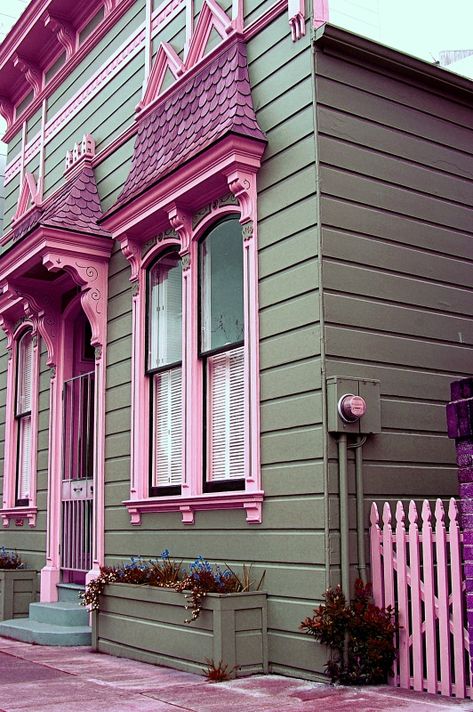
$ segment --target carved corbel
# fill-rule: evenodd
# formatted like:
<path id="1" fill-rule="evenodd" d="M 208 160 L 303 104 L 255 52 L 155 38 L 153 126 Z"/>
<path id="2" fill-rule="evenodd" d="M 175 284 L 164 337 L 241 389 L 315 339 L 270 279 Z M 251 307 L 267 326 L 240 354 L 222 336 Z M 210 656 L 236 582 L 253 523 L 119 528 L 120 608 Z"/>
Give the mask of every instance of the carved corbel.
<path id="1" fill-rule="evenodd" d="M 256 179 L 255 174 L 247 171 L 237 169 L 227 174 L 227 180 L 230 190 L 237 199 L 240 206 L 241 216 L 239 221 L 243 224 L 254 218 L 256 211 Z"/>
<path id="2" fill-rule="evenodd" d="M 44 23 L 45 26 L 50 28 L 56 35 L 59 42 L 66 49 L 66 59 L 69 59 L 73 55 L 77 48 L 77 32 L 73 25 L 68 21 L 56 15 L 48 13 L 45 18 Z"/>
<path id="3" fill-rule="evenodd" d="M 181 245 L 180 252 L 181 256 L 186 255 L 189 253 L 192 236 L 192 215 L 184 209 L 175 204 L 171 204 L 167 209 L 168 218 L 171 225 L 178 235 Z"/>
<path id="4" fill-rule="evenodd" d="M 7 98 L 3 96 L 0 96 L 0 114 L 6 122 L 8 131 L 11 126 L 14 119 L 14 107 L 11 101 Z"/>
<path id="5" fill-rule="evenodd" d="M 117 3 L 117 0 L 104 0 L 104 13 L 105 17 L 109 15 L 115 8 Z"/>
<path id="6" fill-rule="evenodd" d="M 59 314 L 60 314 L 58 306 L 50 297 L 29 293 L 24 295 L 24 309 L 25 315 L 35 323 L 36 329 L 44 340 L 47 351 L 47 366 L 54 367 L 57 362 L 57 354 L 58 346 L 57 342 L 58 334 Z"/>
<path id="7" fill-rule="evenodd" d="M 305 15 L 304 0 L 288 0 L 288 19 L 291 30 L 291 40 L 294 42 L 302 38 L 305 34 Z"/>
<path id="8" fill-rule="evenodd" d="M 34 98 L 41 92 L 42 86 L 42 73 L 38 66 L 29 61 L 17 54 L 14 56 L 13 63 L 14 67 L 16 67 L 24 74 L 26 79 L 33 89 Z"/>
<path id="9" fill-rule="evenodd" d="M 97 260 L 82 260 L 70 255 L 48 253 L 43 258 L 43 265 L 50 271 L 54 272 L 64 270 L 71 276 L 75 283 L 81 287 L 81 304 L 90 323 L 92 332 L 91 345 L 105 347 L 106 323 L 107 305 L 106 301 L 107 287 L 107 263 Z"/>
<path id="10" fill-rule="evenodd" d="M 135 282 L 138 278 L 141 261 L 141 251 L 137 241 L 127 236 L 120 241 L 121 251 L 129 263 L 131 268 L 131 272 L 130 281 Z"/>

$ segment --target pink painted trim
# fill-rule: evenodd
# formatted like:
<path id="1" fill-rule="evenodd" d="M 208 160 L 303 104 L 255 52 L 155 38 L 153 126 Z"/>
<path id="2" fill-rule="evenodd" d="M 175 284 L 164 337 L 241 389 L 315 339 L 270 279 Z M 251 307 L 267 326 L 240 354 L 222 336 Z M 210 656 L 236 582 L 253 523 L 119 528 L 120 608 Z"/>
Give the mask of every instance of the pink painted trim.
<path id="1" fill-rule="evenodd" d="M 220 509 L 246 509 L 246 519 L 248 523 L 258 524 L 262 523 L 262 507 L 264 492 L 258 492 L 233 492 L 213 494 L 197 495 L 189 497 L 170 497 L 155 499 L 133 500 L 125 501 L 124 504 L 128 510 L 132 524 L 137 526 L 141 524 L 142 515 L 146 513 L 175 512 L 181 512 L 183 523 L 194 524 L 194 513 L 198 511 L 204 511 Z"/>
<path id="2" fill-rule="evenodd" d="M 248 41 L 258 34 L 282 14 L 286 11 L 288 4 L 287 0 L 277 0 L 269 9 L 257 18 L 245 28 L 243 34 L 246 42 Z"/>
<path id="3" fill-rule="evenodd" d="M 320 27 L 329 21 L 329 0 L 313 0 L 313 27 L 316 29 Z"/>
<path id="4" fill-rule="evenodd" d="M 93 75 L 46 125 L 44 133 L 46 145 L 70 120 L 100 91 L 141 51 L 146 39 L 146 29 L 142 27 L 114 53 L 108 62 Z M 163 8 L 159 8 L 155 13 L 153 20 L 153 35 L 171 21 L 178 11 L 183 0 L 168 0 L 168 4 Z M 40 151 L 41 137 L 37 133 L 26 146 L 25 157 L 26 163 Z M 17 157 L 6 166 L 5 173 L 5 186 L 18 174 L 20 166 L 20 157 Z M 9 141 L 15 134 L 12 127 L 11 135 L 5 134 L 4 141 Z M 43 92 L 38 96 L 43 96 Z"/>
<path id="5" fill-rule="evenodd" d="M 44 98 L 48 98 L 65 80 L 68 76 L 117 22 L 120 18 L 133 4 L 134 0 L 122 0 L 116 6 L 113 12 L 104 19 L 91 35 L 86 39 L 84 43 L 48 83 L 22 114 L 17 116 L 3 137 L 3 141 L 8 143 L 20 129 L 20 122 L 27 121 L 39 108 Z M 4 52 L 0 52 L 0 64 L 3 68 L 17 49 L 24 36 L 23 28 L 31 28 L 31 22 L 40 22 L 39 17 L 29 20 L 26 16 L 22 22 L 17 24 L 2 45 Z M 45 74 L 57 58 L 56 54 L 45 69 Z M 23 95 L 17 103 L 21 102 Z M 13 32 L 17 29 L 17 34 Z"/>
<path id="6" fill-rule="evenodd" d="M 16 526 L 22 526 L 24 521 L 27 521 L 30 528 L 36 528 L 37 512 L 37 507 L 15 507 L 10 509 L 3 508 L 0 512 L 0 517 L 3 521 L 3 527 L 8 528 L 10 524 L 10 520 L 14 522 Z"/>
<path id="7" fill-rule="evenodd" d="M 1 326 L 7 335 L 8 341 L 9 357 L 7 371 L 7 381 L 3 483 L 3 494 L 2 507 L 0 514 L 3 520 L 3 526 L 7 527 L 11 519 L 27 518 L 30 526 L 35 526 L 36 522 L 37 500 L 37 457 L 39 370 L 38 324 L 37 320 L 25 319 L 23 302 L 7 287 L 4 291 L 0 303 Z M 31 330 L 33 337 L 31 424 L 32 435 L 31 440 L 31 465 L 29 502 L 27 506 L 16 506 L 17 455 L 18 431 L 17 421 L 14 416 L 15 410 L 17 366 L 18 355 L 17 350 L 19 337 L 27 330 Z M 15 325 L 20 313 L 24 313 L 19 325 Z"/>

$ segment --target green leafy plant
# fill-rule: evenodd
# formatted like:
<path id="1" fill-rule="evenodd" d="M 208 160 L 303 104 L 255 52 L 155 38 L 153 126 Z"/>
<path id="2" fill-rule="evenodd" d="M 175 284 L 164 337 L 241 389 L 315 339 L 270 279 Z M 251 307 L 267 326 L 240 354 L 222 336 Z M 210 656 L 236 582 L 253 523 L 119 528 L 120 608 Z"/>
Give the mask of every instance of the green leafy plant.
<path id="1" fill-rule="evenodd" d="M 155 559 L 145 560 L 141 557 L 131 557 L 130 562 L 117 567 L 102 567 L 99 576 L 88 583 L 84 592 L 80 594 L 82 604 L 88 606 L 93 610 L 99 610 L 100 596 L 108 583 L 122 583 L 143 584 L 165 588 L 171 588 L 185 595 L 185 610 L 191 610 L 191 617 L 184 621 L 190 623 L 199 617 L 203 600 L 208 593 L 237 593 L 251 590 L 259 590 L 264 579 L 264 572 L 258 583 L 253 582 L 251 574 L 251 566 L 244 565 L 241 578 L 227 566 L 223 570 L 217 565 L 212 565 L 200 555 L 191 563 L 187 572 L 182 566 L 182 561 L 177 561 L 171 558 L 167 548 Z"/>
<path id="2" fill-rule="evenodd" d="M 20 555 L 13 551 L 9 550 L 8 551 L 3 545 L 0 549 L 0 570 L 7 569 L 21 569 L 25 567 L 25 565 L 22 561 Z"/>
<path id="3" fill-rule="evenodd" d="M 350 685 L 361 684 L 378 684 L 386 682 L 396 656 L 396 650 L 394 636 L 397 630 L 392 606 L 382 609 L 371 602 L 371 586 L 358 579 L 355 584 L 355 597 L 348 605 L 340 586 L 327 590 L 324 595 L 325 603 L 314 609 L 314 615 L 303 620 L 299 628 L 320 642 L 330 647 L 331 651 L 330 658 L 326 665 L 326 669 L 332 681 Z"/>
<path id="4" fill-rule="evenodd" d="M 209 682 L 222 682 L 230 680 L 234 672 L 237 668 L 237 666 L 231 668 L 221 660 L 216 664 L 213 659 L 206 659 L 205 660 L 207 667 L 202 669 Z"/>

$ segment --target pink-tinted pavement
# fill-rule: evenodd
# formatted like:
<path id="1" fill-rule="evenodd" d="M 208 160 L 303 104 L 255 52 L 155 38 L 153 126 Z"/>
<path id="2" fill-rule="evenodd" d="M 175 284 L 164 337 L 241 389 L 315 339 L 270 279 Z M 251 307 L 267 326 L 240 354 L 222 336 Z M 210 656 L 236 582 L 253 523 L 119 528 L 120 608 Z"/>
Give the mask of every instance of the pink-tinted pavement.
<path id="1" fill-rule="evenodd" d="M 452 700 L 425 694 L 402 691 L 390 687 L 346 688 L 272 675 L 251 677 L 218 684 L 210 683 L 200 676 L 96 653 L 87 648 L 60 648 L 36 646 L 0 638 L 0 712 L 184 712 L 354 712 L 395 712 L 430 712 L 450 710 L 466 710 L 473 712 L 473 702 Z"/>

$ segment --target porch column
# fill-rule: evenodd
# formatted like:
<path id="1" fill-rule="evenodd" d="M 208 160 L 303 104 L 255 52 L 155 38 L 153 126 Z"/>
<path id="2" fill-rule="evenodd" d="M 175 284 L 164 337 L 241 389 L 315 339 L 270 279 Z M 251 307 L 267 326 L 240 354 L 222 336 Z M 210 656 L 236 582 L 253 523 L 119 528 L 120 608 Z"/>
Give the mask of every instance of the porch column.
<path id="1" fill-rule="evenodd" d="M 470 646 L 470 656 L 473 661 L 473 376 L 451 383 L 451 401 L 447 406 L 448 437 L 455 439 L 460 501 L 460 509 L 464 540 L 463 552 L 464 562 L 464 573 L 466 585 L 467 618 Z"/>

